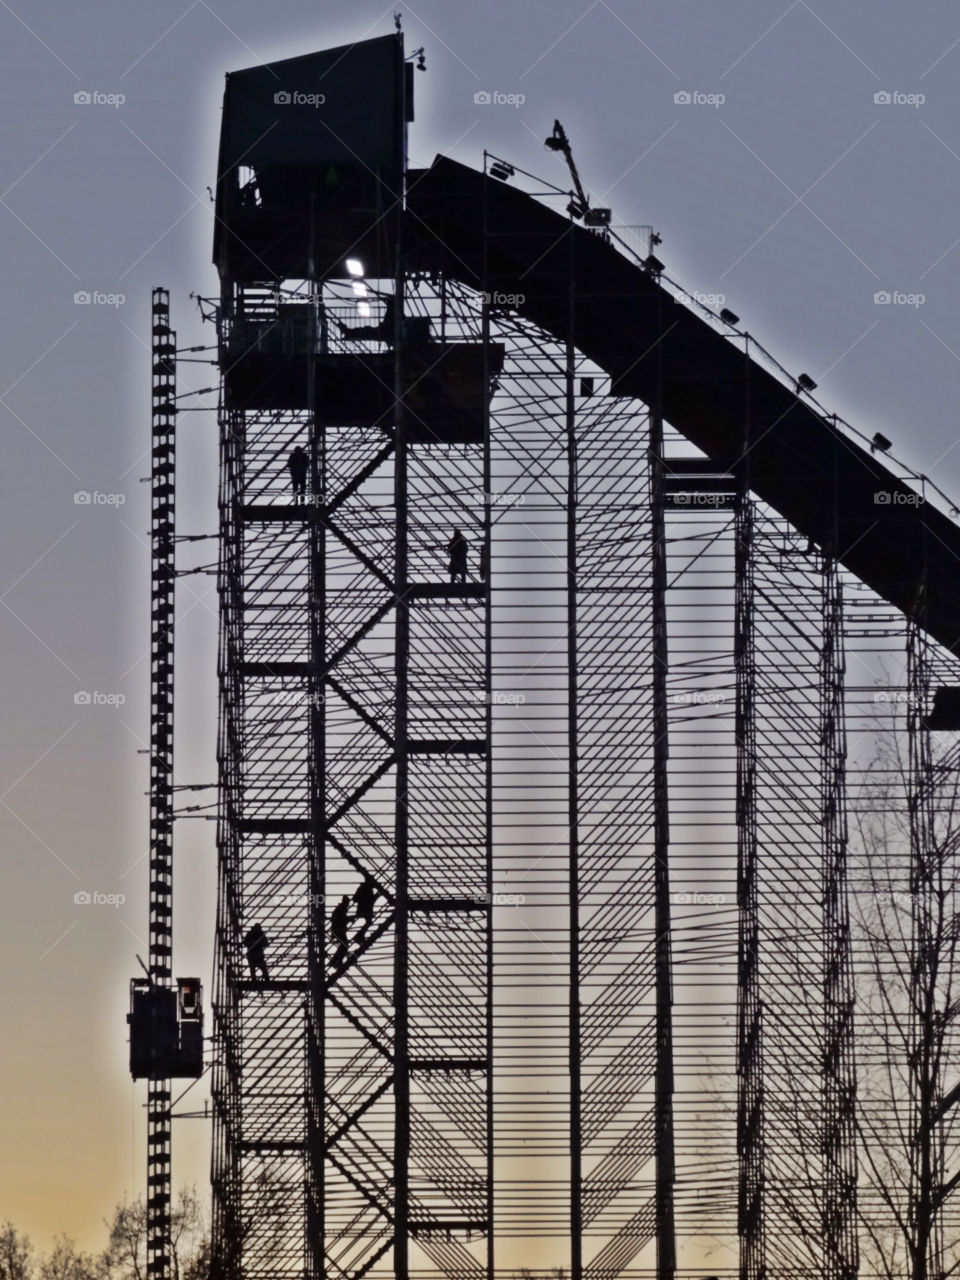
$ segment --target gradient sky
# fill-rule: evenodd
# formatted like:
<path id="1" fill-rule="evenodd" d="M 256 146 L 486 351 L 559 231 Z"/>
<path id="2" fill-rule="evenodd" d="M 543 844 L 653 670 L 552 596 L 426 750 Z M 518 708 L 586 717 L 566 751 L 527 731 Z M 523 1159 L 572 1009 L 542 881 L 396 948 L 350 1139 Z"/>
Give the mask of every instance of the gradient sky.
<path id="1" fill-rule="evenodd" d="M 393 5 L 185 0 L 162 6 L 0 0 L 0 94 L 3 100 L 0 237 L 5 283 L 0 379 L 4 450 L 0 479 L 0 624 L 4 648 L 0 782 L 3 875 L 0 1091 L 0 1220 L 8 1215 L 43 1245 L 61 1228 L 95 1248 L 113 1203 L 142 1186 L 143 1087 L 130 1084 L 125 1059 L 127 981 L 146 948 L 145 874 L 148 596 L 148 343 L 150 287 L 169 285 L 182 346 L 207 341 L 189 292 L 213 293 L 211 203 L 224 72 L 393 30 Z M 951 2 L 757 0 L 422 0 L 402 7 L 408 49 L 424 44 L 430 72 L 418 76 L 412 162 L 427 164 L 438 150 L 480 166 L 484 147 L 564 185 L 563 162 L 541 145 L 557 116 L 568 130 L 585 184 L 621 225 L 651 223 L 664 235 L 658 255 L 687 288 L 718 295 L 787 367 L 815 377 L 821 400 L 869 434 L 881 429 L 905 461 L 960 494 L 957 393 L 960 376 L 960 13 Z M 213 780 L 215 621 L 212 577 L 182 580 L 178 774 L 185 783 Z M 181 823 L 176 972 L 209 978 L 215 852 L 211 822 Z M 216 529 L 214 416 L 196 412 L 180 418 L 180 532 L 205 534 Z M 203 1181 L 207 1167 L 205 1121 L 181 1122 L 176 1174 Z M 525 96 L 521 106 L 475 104 L 478 90 Z M 182 389 L 210 386 L 212 369 L 186 367 Z M 720 106 L 675 103 L 677 92 L 725 96 Z M 126 896 L 122 905 L 74 903 L 79 892 Z M 922 302 L 876 305 L 876 291 L 924 296 Z M 925 95 L 922 104 L 875 103 L 874 94 Z M 125 96 L 123 103 L 73 101 L 82 92 Z M 183 564 L 215 559 L 213 544 L 199 544 Z M 107 695 L 110 701 L 78 706 L 79 691 Z M 78 291 L 99 292 L 102 302 L 75 304 Z M 77 504 L 76 493 L 110 499 Z"/>

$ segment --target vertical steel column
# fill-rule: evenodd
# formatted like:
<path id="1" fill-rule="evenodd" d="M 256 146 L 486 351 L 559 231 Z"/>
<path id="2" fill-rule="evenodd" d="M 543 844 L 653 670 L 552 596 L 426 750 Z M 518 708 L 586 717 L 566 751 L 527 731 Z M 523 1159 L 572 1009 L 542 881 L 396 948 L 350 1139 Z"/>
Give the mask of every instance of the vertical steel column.
<path id="1" fill-rule="evenodd" d="M 310 427 L 310 492 L 307 500 L 313 504 L 313 518 L 309 526 L 309 672 L 306 684 L 309 704 L 310 746 L 309 772 L 310 820 L 308 881 L 309 891 L 307 939 L 309 986 L 307 1001 L 307 1257 L 311 1276 L 318 1280 L 326 1270 L 325 1176 L 324 1123 L 326 1092 L 325 1018 L 326 940 L 326 839 L 325 822 L 326 726 L 325 678 L 327 654 L 326 631 L 326 440 L 316 412 L 316 365 L 310 359 L 308 403 Z M 315 266 L 311 260 L 311 353 L 317 350 L 317 309 L 320 304 Z"/>
<path id="2" fill-rule="evenodd" d="M 656 1025 L 657 1031 L 655 1104 L 657 1280 L 672 1280 L 676 1265 L 674 1184 L 675 1164 L 673 1100 L 674 1083 L 672 1017 L 673 994 L 669 855 L 670 833 L 669 802 L 669 734 L 667 700 L 668 656 L 666 606 L 667 578 L 667 554 L 664 509 L 663 425 L 659 403 L 650 411 L 652 587 L 653 638 L 654 864 Z"/>
<path id="3" fill-rule="evenodd" d="M 394 989 L 395 1036 L 394 1041 L 394 1089 L 395 1111 L 394 1156 L 395 1201 L 394 1218 L 394 1269 L 397 1280 L 407 1280 L 409 1272 L 410 1168 L 411 1131 L 410 1127 L 409 976 L 409 824 L 408 798 L 409 774 L 408 697 L 410 626 L 408 591 L 408 452 L 404 405 L 404 332 L 405 286 L 401 233 L 402 219 L 397 214 L 394 331 L 395 469 L 394 473 L 395 531 L 394 588 L 395 602 L 395 719 L 394 723 L 396 804 L 395 819 L 396 864 Z"/>
<path id="4" fill-rule="evenodd" d="M 485 763 L 485 889 L 487 906 L 486 921 L 486 992 L 485 1009 L 486 1027 L 485 1046 L 488 1065 L 485 1120 L 487 1143 L 486 1172 L 487 1183 L 486 1208 L 488 1226 L 486 1268 L 487 1280 L 495 1280 L 495 1239 L 494 1046 L 494 932 L 493 749 L 493 639 L 492 616 L 493 591 L 492 498 L 492 397 L 484 396 L 483 481 L 484 502 L 483 517 L 483 535 L 486 570 L 485 579 L 484 616 L 485 706 L 484 731 L 488 748 Z M 487 187 L 484 183 L 483 210 L 481 337 L 483 353 L 483 384 L 486 389 L 491 386 L 491 324 L 488 276 L 488 214 Z M 445 275 L 442 279 L 442 337 L 446 337 L 447 283 Z M 484 153 L 484 172 L 488 166 Z"/>
<path id="5" fill-rule="evenodd" d="M 758 872 L 756 673 L 754 594 L 754 507 L 749 485 L 750 457 L 749 352 L 745 351 L 747 397 L 741 457 L 738 464 L 735 524 L 735 643 L 737 786 L 738 869 L 737 874 L 738 922 L 738 968 L 736 1061 L 738 1082 L 737 1141 L 739 1168 L 738 1191 L 738 1226 L 741 1280 L 761 1280 L 765 1272 L 765 1198 L 763 1114 L 762 1003 L 760 997 Z"/>
<path id="6" fill-rule="evenodd" d="M 759 990 L 758 840 L 756 802 L 757 749 L 755 709 L 756 685 L 753 609 L 753 508 L 749 492 L 739 493 L 736 527 L 736 614 L 735 653 L 737 701 L 736 726 L 737 751 L 738 905 L 738 983 L 737 1058 L 738 1092 L 737 1140 L 739 1163 L 738 1228 L 741 1244 L 740 1280 L 756 1280 L 765 1273 L 762 1006 Z"/>
<path id="7" fill-rule="evenodd" d="M 569 886 L 569 962 L 570 974 L 569 1007 L 570 1136 L 571 1183 L 571 1280 L 583 1280 L 582 1086 L 580 980 L 579 785 L 577 552 L 577 451 L 574 385 L 576 362 L 575 335 L 575 236 L 568 236 L 570 246 L 568 320 L 565 353 L 565 422 L 567 465 L 566 523 L 567 690 Z"/>
<path id="8" fill-rule="evenodd" d="M 834 510 L 832 543 L 823 549 L 821 696 L 821 753 L 823 856 L 823 972 L 824 1055 L 823 1072 L 823 1188 L 822 1233 L 824 1244 L 824 1269 L 827 1280 L 852 1280 L 858 1273 L 859 1255 L 857 1224 L 857 1164 L 855 1119 L 856 1085 L 854 1054 L 854 994 L 848 890 L 848 834 L 846 796 L 845 656 L 843 622 L 843 593 L 837 554 L 839 512 Z"/>
<path id="9" fill-rule="evenodd" d="M 241 840 L 234 819 L 242 789 L 242 681 L 239 674 L 243 651 L 243 558 L 242 501 L 245 443 L 244 412 L 220 410 L 220 472 L 218 497 L 220 528 L 218 574 L 220 629 L 218 658 L 219 714 L 217 750 L 220 776 L 218 792 L 218 883 L 215 946 L 215 982 L 212 1008 L 215 1050 L 212 1072 L 213 1136 L 211 1175 L 213 1197 L 212 1272 L 220 1280 L 239 1280 L 242 1245 L 242 1189 L 238 1141 L 241 1124 L 240 1076 L 241 1072 L 240 1000 L 235 979 L 240 908 L 238 897 Z M 235 319 L 233 289 L 224 288 L 217 317 L 217 333 L 221 351 L 225 350 L 226 334 Z"/>
<path id="10" fill-rule="evenodd" d="M 174 673 L 175 573 L 175 443 L 176 403 L 176 337 L 170 327 L 169 290 L 155 287 L 152 294 L 151 622 L 150 663 L 151 695 L 150 764 L 149 941 L 149 977 L 152 986 L 168 989 L 172 986 Z M 150 1280 L 167 1280 L 171 1272 L 171 1080 L 151 1078 L 148 1083 L 147 1122 L 147 1274 Z"/>

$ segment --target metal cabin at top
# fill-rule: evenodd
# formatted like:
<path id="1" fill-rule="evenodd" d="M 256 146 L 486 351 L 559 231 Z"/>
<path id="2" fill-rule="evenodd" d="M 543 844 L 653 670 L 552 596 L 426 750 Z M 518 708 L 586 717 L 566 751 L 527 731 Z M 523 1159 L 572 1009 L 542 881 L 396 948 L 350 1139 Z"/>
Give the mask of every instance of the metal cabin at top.
<path id="1" fill-rule="evenodd" d="M 608 217 L 583 226 L 518 188 L 505 161 L 481 173 L 442 157 L 422 171 L 406 165 L 414 76 L 400 33 L 229 74 L 225 93 L 216 197 L 217 325 L 221 374 L 218 890 L 213 1018 L 213 1268 L 218 1280 L 492 1279 L 524 1268 L 589 1280 L 702 1274 L 696 1234 L 735 1242 L 740 1276 L 852 1280 L 858 1266 L 854 1035 L 846 781 L 844 587 L 863 585 L 884 640 L 904 630 L 912 769 L 904 798 L 916 884 L 926 884 L 918 814 L 936 810 L 930 733 L 956 733 L 954 651 L 960 643 L 959 529 L 894 475 L 752 356 L 746 334 L 724 334 L 674 298 L 655 258 L 624 256 Z M 722 1090 L 723 1136 L 702 1155 L 704 1080 Z M 680 884 L 724 883 L 726 914 L 709 920 Z M 704 509 L 677 506 L 678 486 L 709 499 Z"/>
<path id="2" fill-rule="evenodd" d="M 228 74 L 224 99 L 217 184 L 214 261 L 222 276 L 236 282 L 317 278 L 344 273 L 347 256 L 362 258 L 371 277 L 391 277 L 396 270 L 397 225 L 402 206 L 406 128 L 413 111 L 413 65 L 404 61 L 402 38 L 398 34 Z"/>

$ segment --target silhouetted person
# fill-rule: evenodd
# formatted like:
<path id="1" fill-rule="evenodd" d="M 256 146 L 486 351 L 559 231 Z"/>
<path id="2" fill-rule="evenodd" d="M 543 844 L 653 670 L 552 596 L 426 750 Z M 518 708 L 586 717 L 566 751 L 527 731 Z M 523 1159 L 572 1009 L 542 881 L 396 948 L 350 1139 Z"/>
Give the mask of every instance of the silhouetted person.
<path id="1" fill-rule="evenodd" d="M 486 541 L 480 550 L 479 574 L 481 581 L 486 582 L 489 575 L 490 555 L 489 545 Z"/>
<path id="2" fill-rule="evenodd" d="M 244 942 L 251 974 L 251 979 L 255 980 L 259 971 L 265 980 L 269 980 L 269 973 L 263 950 L 268 943 L 268 938 L 259 924 L 254 924 L 244 937 Z"/>
<path id="3" fill-rule="evenodd" d="M 362 338 L 379 340 L 391 347 L 395 345 L 395 327 L 396 305 L 394 296 L 390 295 L 386 299 L 382 319 L 375 324 L 349 326 L 334 318 L 341 335 L 352 340 Z M 428 343 L 431 339 L 429 316 L 404 316 L 402 324 L 402 336 L 404 341 L 412 343 Z"/>
<path id="4" fill-rule="evenodd" d="M 448 546 L 449 558 L 449 567 L 451 584 L 466 583 L 467 568 L 468 542 L 459 531 L 455 530 Z"/>
<path id="5" fill-rule="evenodd" d="M 375 324 L 349 326 L 338 320 L 335 321 L 342 336 L 352 339 L 365 338 L 372 338 L 393 345 L 395 336 L 395 303 L 394 298 L 391 294 L 386 300 L 383 316 L 380 321 Z"/>
<path id="6" fill-rule="evenodd" d="M 299 445 L 294 448 L 288 459 L 288 468 L 290 473 L 293 492 L 297 502 L 303 502 L 305 496 L 307 476 L 309 467 L 309 456 L 303 448 Z"/>
<path id="7" fill-rule="evenodd" d="M 356 890 L 353 896 L 353 900 L 355 907 L 355 923 L 363 922 L 355 937 L 357 943 L 362 940 L 373 921 L 374 910 L 379 891 L 371 878 L 367 876 Z"/>
<path id="8" fill-rule="evenodd" d="M 331 936 L 337 944 L 337 949 L 332 961 L 334 968 L 345 962 L 349 954 L 349 945 L 347 935 L 347 929 L 349 921 L 350 896 L 344 895 L 331 913 L 330 920 Z"/>

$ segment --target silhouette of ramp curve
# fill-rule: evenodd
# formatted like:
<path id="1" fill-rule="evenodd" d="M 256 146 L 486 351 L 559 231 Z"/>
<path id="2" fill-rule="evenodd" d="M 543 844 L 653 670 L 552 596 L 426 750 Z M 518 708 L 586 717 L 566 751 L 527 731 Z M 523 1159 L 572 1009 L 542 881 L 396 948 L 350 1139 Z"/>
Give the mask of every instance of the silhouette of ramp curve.
<path id="1" fill-rule="evenodd" d="M 830 548 L 837 529 L 836 555 L 847 569 L 902 613 L 916 616 L 933 639 L 960 654 L 960 528 L 890 471 L 881 459 L 855 443 L 745 352 L 744 338 L 731 341 L 678 301 L 650 274 L 596 234 L 568 220 L 515 187 L 441 156 L 429 168 L 408 173 L 408 246 L 418 267 L 442 271 L 474 288 L 510 295 L 515 310 L 563 342 L 571 336 L 576 347 L 612 377 L 611 393 L 661 405 L 664 419 L 721 468 L 744 466 L 751 489 L 819 547 Z M 745 431 L 749 447 L 739 463 Z"/>

